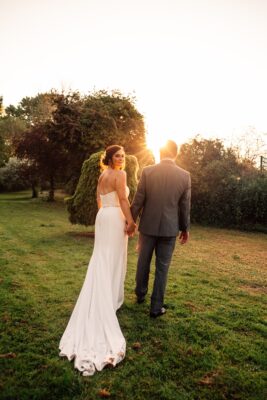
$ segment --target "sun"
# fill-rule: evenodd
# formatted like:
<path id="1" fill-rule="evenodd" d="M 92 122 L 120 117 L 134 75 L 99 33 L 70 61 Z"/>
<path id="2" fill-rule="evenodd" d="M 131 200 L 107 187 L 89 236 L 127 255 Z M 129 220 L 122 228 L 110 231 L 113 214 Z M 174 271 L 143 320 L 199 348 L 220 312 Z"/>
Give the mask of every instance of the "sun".
<path id="1" fill-rule="evenodd" d="M 160 137 L 161 136 L 152 135 L 148 133 L 146 138 L 148 150 L 149 148 L 152 152 L 155 158 L 155 161 L 158 162 L 160 161 L 160 149 L 166 142 L 166 138 Z"/>
<path id="2" fill-rule="evenodd" d="M 159 150 L 162 146 L 166 144 L 167 140 L 173 140 L 179 148 L 183 143 L 189 142 L 188 141 L 192 135 L 189 135 L 187 127 L 181 125 L 177 127 L 176 115 L 168 114 L 164 114 L 163 109 L 162 111 L 156 110 L 155 112 L 145 113 L 145 117 L 146 139 L 147 146 L 152 152 L 155 158 L 156 163 L 160 161 L 160 157 Z"/>

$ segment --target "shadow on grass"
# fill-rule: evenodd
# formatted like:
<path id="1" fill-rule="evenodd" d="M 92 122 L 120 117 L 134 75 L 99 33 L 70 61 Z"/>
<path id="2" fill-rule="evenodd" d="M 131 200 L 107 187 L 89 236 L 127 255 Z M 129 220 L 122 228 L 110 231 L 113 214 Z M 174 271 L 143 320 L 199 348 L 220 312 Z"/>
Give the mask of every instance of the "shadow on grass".
<path id="1" fill-rule="evenodd" d="M 25 202 L 30 200 L 32 199 L 31 195 L 27 194 L 19 194 L 15 197 L 14 198 L 14 193 L 9 193 L 7 194 L 2 194 L 0 198 L 0 202 L 10 202 L 25 201 Z"/>
<path id="2" fill-rule="evenodd" d="M 86 231 L 82 231 L 78 232 L 72 231 L 66 232 L 67 235 L 75 238 L 82 238 L 80 237 L 89 238 L 94 238 L 95 236 L 95 235 L 94 231 L 90 230 Z"/>

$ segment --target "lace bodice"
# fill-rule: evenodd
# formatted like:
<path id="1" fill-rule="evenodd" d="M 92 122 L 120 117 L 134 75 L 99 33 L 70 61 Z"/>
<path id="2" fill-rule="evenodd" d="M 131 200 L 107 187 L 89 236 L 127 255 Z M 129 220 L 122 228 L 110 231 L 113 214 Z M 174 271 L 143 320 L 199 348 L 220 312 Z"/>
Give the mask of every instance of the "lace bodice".
<path id="1" fill-rule="evenodd" d="M 100 194 L 101 201 L 102 205 L 102 207 L 120 207 L 120 205 L 118 195 L 116 191 L 113 191 L 106 194 Z M 127 196 L 129 196 L 129 189 L 128 187 L 126 188 L 127 192 Z"/>

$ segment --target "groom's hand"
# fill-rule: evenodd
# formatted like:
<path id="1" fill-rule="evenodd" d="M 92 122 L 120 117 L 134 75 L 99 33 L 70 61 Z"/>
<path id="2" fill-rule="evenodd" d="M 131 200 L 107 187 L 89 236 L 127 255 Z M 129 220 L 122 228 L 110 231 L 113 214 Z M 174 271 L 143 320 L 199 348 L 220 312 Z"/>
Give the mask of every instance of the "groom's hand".
<path id="1" fill-rule="evenodd" d="M 132 224 L 126 224 L 126 231 L 127 235 L 131 237 L 134 236 L 137 225 L 134 223 L 130 223 Z"/>
<path id="2" fill-rule="evenodd" d="M 187 242 L 189 238 L 189 232 L 185 231 L 182 231 L 179 236 L 180 242 L 180 244 L 184 244 L 187 243 Z"/>

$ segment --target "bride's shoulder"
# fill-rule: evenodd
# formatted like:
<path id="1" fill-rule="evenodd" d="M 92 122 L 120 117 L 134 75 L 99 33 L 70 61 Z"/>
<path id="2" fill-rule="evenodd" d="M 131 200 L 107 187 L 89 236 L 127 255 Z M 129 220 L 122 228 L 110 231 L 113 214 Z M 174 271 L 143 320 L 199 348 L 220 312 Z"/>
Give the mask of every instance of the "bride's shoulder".
<path id="1" fill-rule="evenodd" d="M 98 182 L 100 183 L 104 176 L 106 171 L 104 171 L 99 175 Z"/>
<path id="2" fill-rule="evenodd" d="M 126 176 L 126 172 L 123 170 L 118 170 L 114 171 L 115 173 L 115 181 L 116 181 L 121 184 L 126 185 L 126 180 L 127 180 Z"/>
<path id="3" fill-rule="evenodd" d="M 117 177 L 121 178 L 125 178 L 126 176 L 126 172 L 123 170 L 115 170 L 114 173 L 115 173 Z"/>

